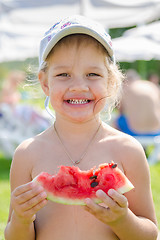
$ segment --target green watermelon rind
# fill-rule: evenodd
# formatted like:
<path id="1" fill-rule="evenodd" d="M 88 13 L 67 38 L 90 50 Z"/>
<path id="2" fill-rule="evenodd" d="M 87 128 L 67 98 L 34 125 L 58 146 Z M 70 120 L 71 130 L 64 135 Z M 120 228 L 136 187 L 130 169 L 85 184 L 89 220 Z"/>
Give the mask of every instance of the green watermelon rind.
<path id="1" fill-rule="evenodd" d="M 117 191 L 121 194 L 127 193 L 128 192 L 134 188 L 133 184 L 126 178 L 125 181 L 126 181 L 124 186 L 118 188 Z"/>
<path id="2" fill-rule="evenodd" d="M 52 201 L 58 203 L 66 205 L 86 205 L 85 201 L 83 200 L 85 199 L 74 199 L 66 198 L 55 196 L 52 194 L 48 193 L 47 195 L 47 199 Z M 92 199 L 93 201 L 98 204 L 98 203 L 102 202 L 97 198 L 93 199 L 92 197 Z"/>

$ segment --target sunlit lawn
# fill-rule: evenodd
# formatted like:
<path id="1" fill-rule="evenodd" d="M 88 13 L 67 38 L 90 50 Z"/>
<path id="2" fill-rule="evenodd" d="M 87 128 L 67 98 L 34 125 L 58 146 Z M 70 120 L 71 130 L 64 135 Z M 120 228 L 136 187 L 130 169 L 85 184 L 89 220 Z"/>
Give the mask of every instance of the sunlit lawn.
<path id="1" fill-rule="evenodd" d="M 11 161 L 9 160 L 4 159 L 0 157 L 0 240 L 4 240 L 4 238 L 3 234 L 5 226 L 7 221 L 9 208 L 10 195 L 9 178 L 9 170 Z"/>
<path id="2" fill-rule="evenodd" d="M 154 203 L 155 203 L 156 214 L 157 216 L 159 230 L 160 228 L 160 162 L 158 163 L 157 164 L 150 167 L 151 177 L 152 190 Z"/>
<path id="3" fill-rule="evenodd" d="M 10 165 L 11 161 L 5 159 L 0 156 L 0 240 L 4 240 L 3 232 L 7 221 L 9 208 L 10 195 L 9 178 L 9 173 Z M 159 230 L 160 228 L 160 163 L 157 164 L 150 167 L 151 173 L 152 187 L 153 197 L 155 205 L 156 212 L 159 225 Z"/>

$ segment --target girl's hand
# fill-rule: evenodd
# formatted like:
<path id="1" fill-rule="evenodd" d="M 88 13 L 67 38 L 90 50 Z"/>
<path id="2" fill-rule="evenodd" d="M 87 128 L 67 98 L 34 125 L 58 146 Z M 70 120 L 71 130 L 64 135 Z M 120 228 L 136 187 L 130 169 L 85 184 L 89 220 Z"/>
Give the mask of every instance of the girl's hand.
<path id="1" fill-rule="evenodd" d="M 111 225 L 116 223 L 126 216 L 128 211 L 128 203 L 127 198 L 123 195 L 119 193 L 113 189 L 111 189 L 108 191 L 108 195 L 104 192 L 102 190 L 98 190 L 96 193 L 97 197 L 102 201 L 103 205 L 103 206 L 97 204 L 92 201 L 91 199 L 87 198 L 85 201 L 86 204 L 85 209 L 92 214 L 101 221 L 106 224 Z"/>
<path id="2" fill-rule="evenodd" d="M 44 191 L 43 187 L 38 185 L 37 184 L 33 182 L 29 182 L 29 183 L 22 185 L 18 187 L 12 192 L 11 197 L 11 204 L 14 211 L 14 213 L 13 213 L 21 222 L 25 223 L 29 223 L 34 221 L 36 217 L 36 215 L 35 215 L 40 209 L 46 205 L 47 201 L 46 196 L 47 198 L 47 194 Z"/>

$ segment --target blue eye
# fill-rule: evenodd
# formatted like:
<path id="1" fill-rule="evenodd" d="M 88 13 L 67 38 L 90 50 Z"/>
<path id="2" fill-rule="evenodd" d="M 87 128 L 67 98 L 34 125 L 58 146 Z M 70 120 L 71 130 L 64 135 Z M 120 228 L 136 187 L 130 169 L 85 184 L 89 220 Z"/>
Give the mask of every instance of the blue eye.
<path id="1" fill-rule="evenodd" d="M 95 76 L 101 76 L 99 74 L 93 73 L 89 73 L 88 76 L 92 76 L 90 77 Z"/>
<path id="2" fill-rule="evenodd" d="M 68 77 L 69 77 L 69 74 L 65 73 L 60 73 L 62 74 L 57 74 L 57 76 Z"/>

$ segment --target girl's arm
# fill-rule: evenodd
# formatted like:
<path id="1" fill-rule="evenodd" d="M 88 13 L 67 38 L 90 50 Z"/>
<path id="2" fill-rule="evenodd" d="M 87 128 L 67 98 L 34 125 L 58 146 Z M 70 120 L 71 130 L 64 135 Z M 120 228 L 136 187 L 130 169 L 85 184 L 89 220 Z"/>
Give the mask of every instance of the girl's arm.
<path id="1" fill-rule="evenodd" d="M 148 164 L 146 160 L 144 152 L 142 148 L 135 140 L 129 140 L 125 142 L 124 146 L 121 150 L 123 157 L 119 154 L 119 158 L 121 158 L 122 165 L 124 169 L 126 175 L 135 187 L 136 188 L 132 190 L 124 196 L 113 190 L 108 192 L 109 196 L 101 191 L 97 191 L 97 195 L 107 207 L 103 207 L 94 203 L 91 199 L 86 199 L 87 206 L 86 209 L 100 220 L 106 224 L 110 226 L 114 233 L 118 236 L 120 240 L 143 240 L 141 239 L 150 240 L 156 240 L 157 238 L 158 232 L 156 224 L 156 219 L 154 207 L 152 198 L 150 182 L 150 177 Z"/>
<path id="2" fill-rule="evenodd" d="M 25 224 L 19 219 L 17 217 L 11 209 L 11 215 L 12 215 L 7 224 L 5 231 L 5 239 L 8 240 L 15 240 L 19 239 L 26 240 L 30 239 L 31 240 L 35 240 L 35 239 L 34 222 L 27 223 Z"/>
<path id="3" fill-rule="evenodd" d="M 10 176 L 11 188 L 11 200 L 9 216 L 7 225 L 5 231 L 5 240 L 15 240 L 19 239 L 24 240 L 35 240 L 35 234 L 34 223 L 36 212 L 46 205 L 47 201 L 46 198 L 46 194 L 42 187 L 38 186 L 33 182 L 31 182 L 31 173 L 33 164 L 31 156 L 25 150 L 24 144 L 22 144 L 17 150 L 12 161 Z"/>

